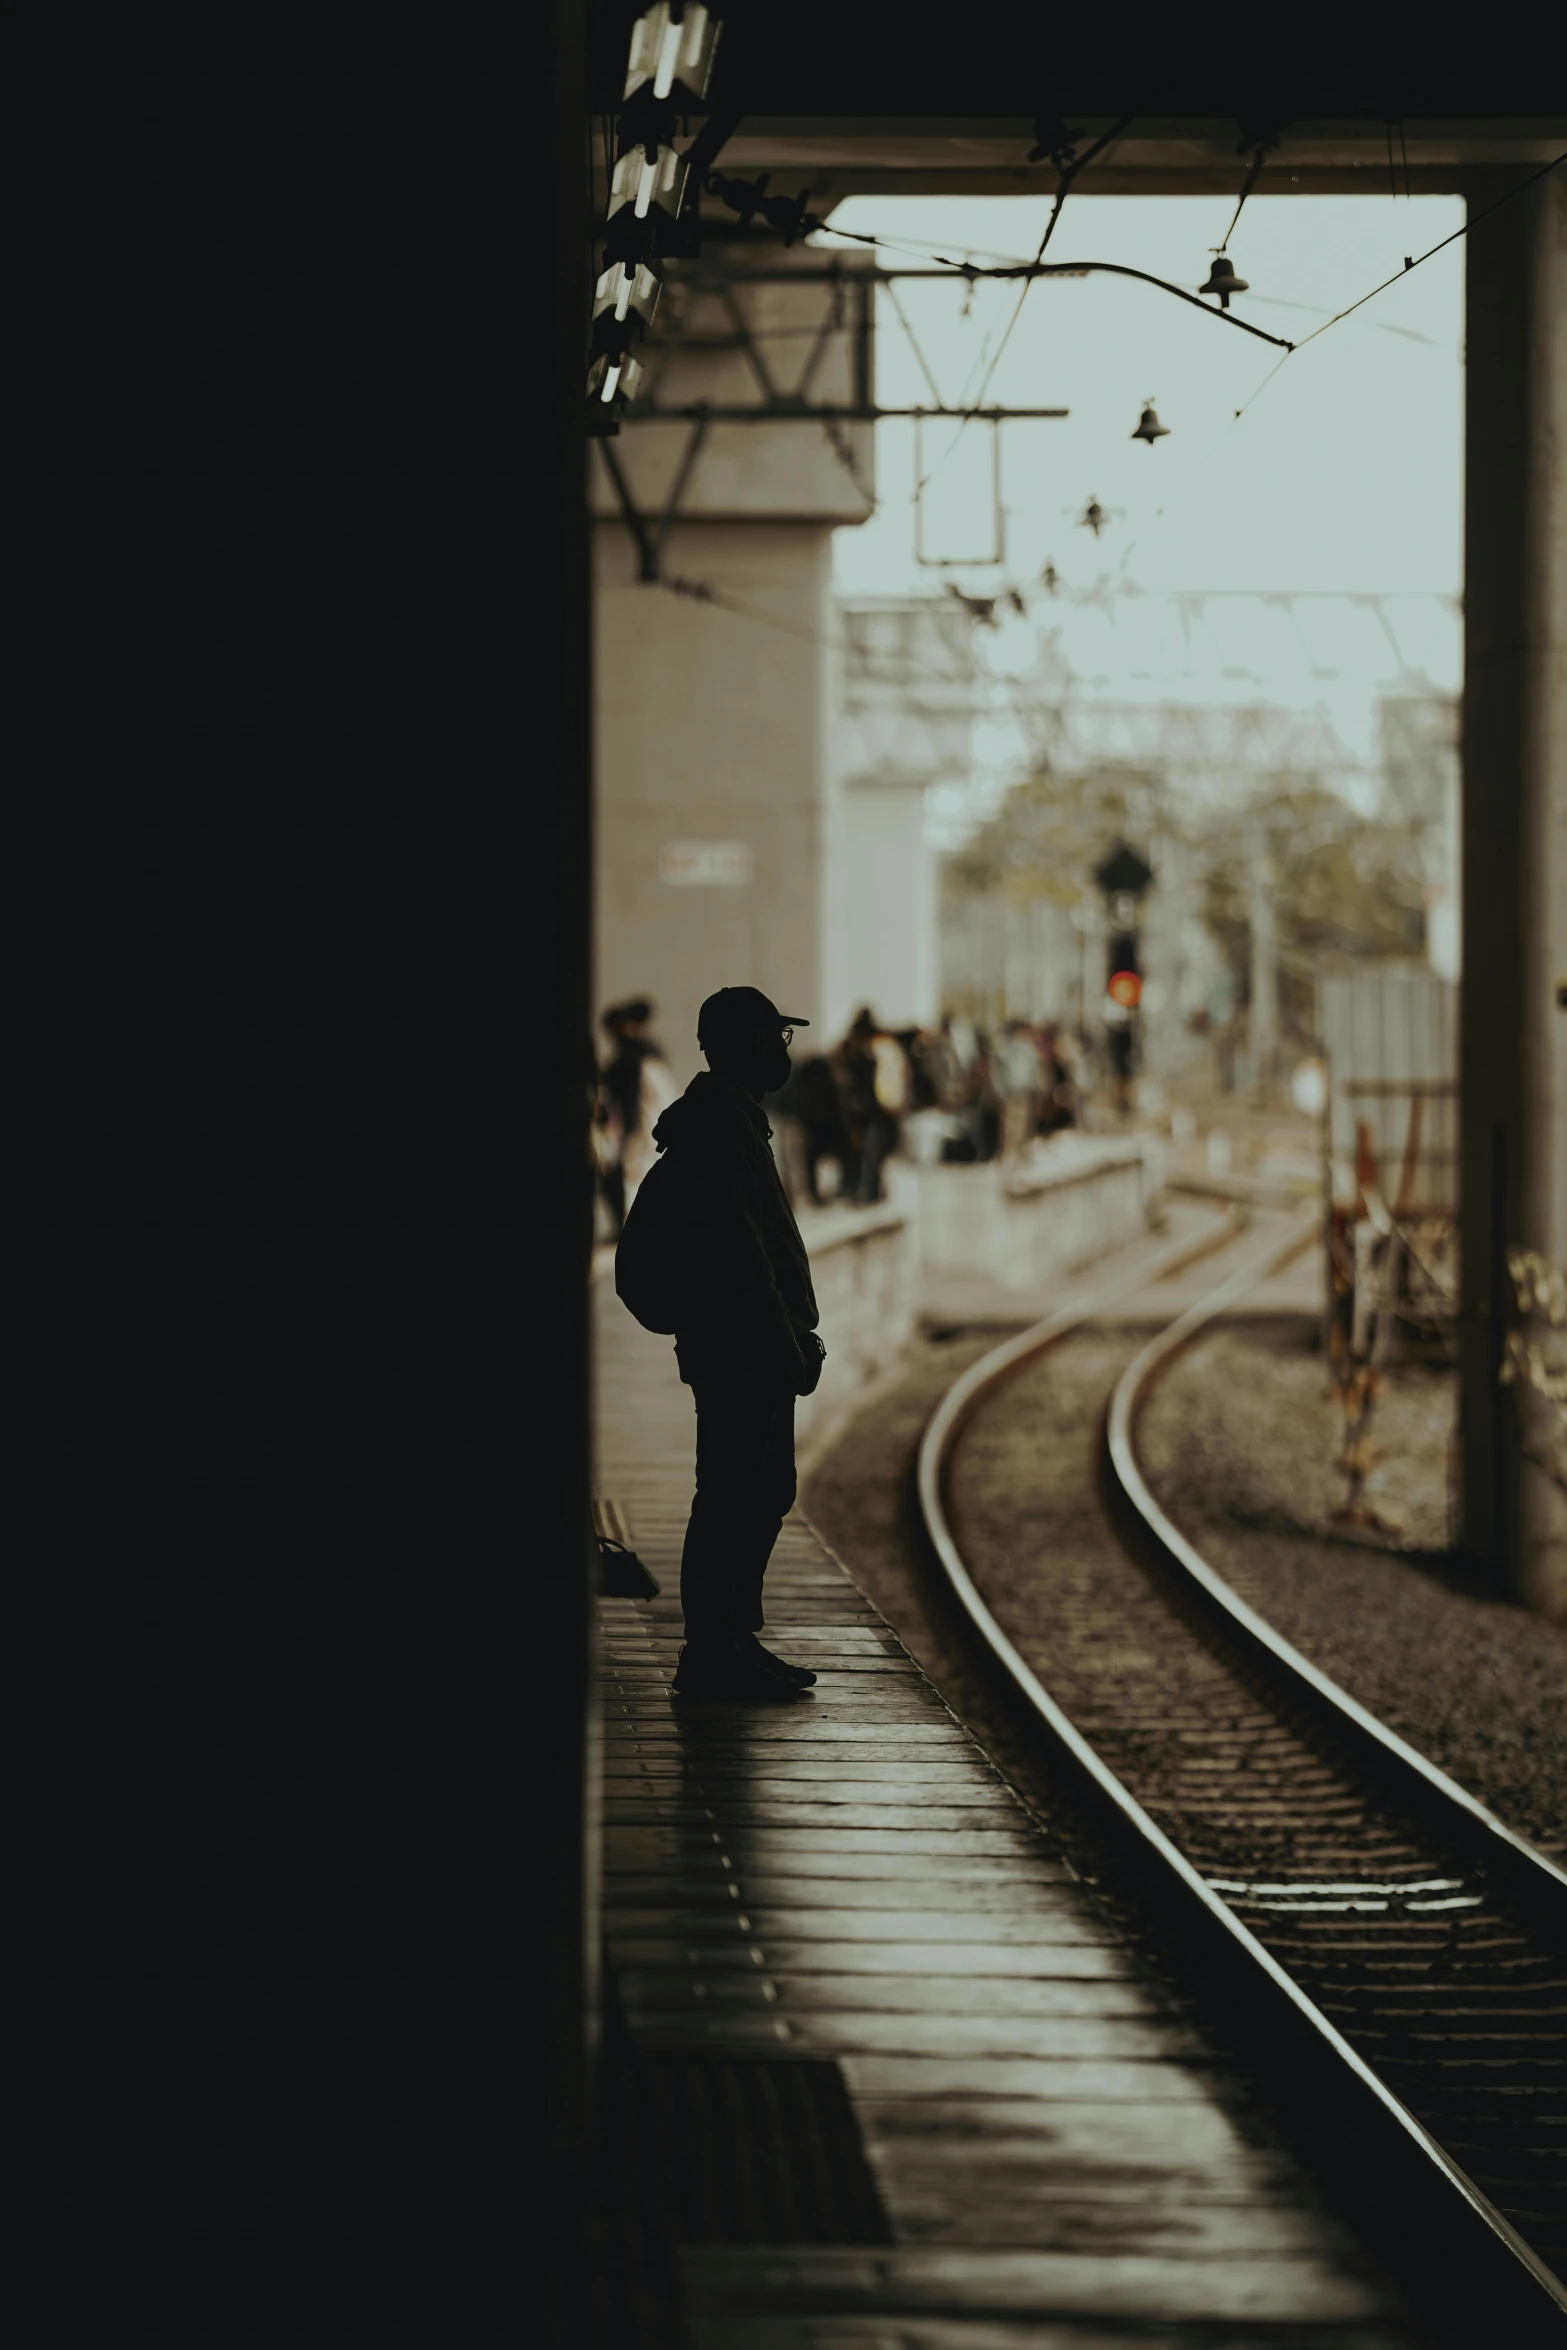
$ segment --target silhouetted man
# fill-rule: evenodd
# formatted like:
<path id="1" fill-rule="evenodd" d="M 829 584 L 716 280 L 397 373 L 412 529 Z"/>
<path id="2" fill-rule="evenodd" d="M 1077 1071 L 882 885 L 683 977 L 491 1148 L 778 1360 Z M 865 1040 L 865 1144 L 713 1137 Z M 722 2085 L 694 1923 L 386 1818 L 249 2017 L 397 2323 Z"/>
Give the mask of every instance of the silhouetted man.
<path id="1" fill-rule="evenodd" d="M 816 1675 L 773 1656 L 761 1644 L 763 1576 L 784 1518 L 795 1500 L 794 1402 L 816 1389 L 824 1357 L 808 1257 L 769 1147 L 770 1131 L 759 1102 L 789 1079 L 788 1043 L 802 1020 L 782 1013 L 759 989 L 722 988 L 700 1008 L 697 1039 L 709 1063 L 653 1128 L 662 1158 L 644 1186 L 672 1277 L 669 1309 L 682 1379 L 693 1388 L 697 1418 L 696 1490 L 684 1546 L 681 1582 L 686 1638 L 673 1686 L 681 1696 L 784 1698 L 812 1685 Z"/>

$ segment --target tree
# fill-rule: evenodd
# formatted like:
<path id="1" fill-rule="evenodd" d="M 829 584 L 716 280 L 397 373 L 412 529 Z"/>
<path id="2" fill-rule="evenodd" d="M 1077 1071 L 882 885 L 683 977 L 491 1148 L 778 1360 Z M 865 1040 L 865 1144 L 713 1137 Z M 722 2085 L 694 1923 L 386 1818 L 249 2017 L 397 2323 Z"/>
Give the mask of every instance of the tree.
<path id="1" fill-rule="evenodd" d="M 997 813 L 945 861 L 944 889 L 950 900 L 995 895 L 1020 903 L 1042 900 L 1065 909 L 1080 904 L 1094 892 L 1093 869 L 1119 837 L 1145 842 L 1164 825 L 1165 786 L 1156 772 L 1139 767 L 1103 765 L 1076 775 L 1043 770 L 1011 789 Z"/>
<path id="2" fill-rule="evenodd" d="M 1316 777 L 1281 777 L 1242 811 L 1231 810 L 1205 824 L 1196 844 L 1205 872 L 1202 912 L 1225 954 L 1240 999 L 1249 993 L 1254 860 L 1264 854 L 1273 863 L 1281 1006 L 1284 1022 L 1309 1031 L 1314 1024 L 1315 972 L 1325 956 L 1409 959 L 1424 954 L 1427 874 L 1420 827 L 1399 816 L 1368 818 Z"/>

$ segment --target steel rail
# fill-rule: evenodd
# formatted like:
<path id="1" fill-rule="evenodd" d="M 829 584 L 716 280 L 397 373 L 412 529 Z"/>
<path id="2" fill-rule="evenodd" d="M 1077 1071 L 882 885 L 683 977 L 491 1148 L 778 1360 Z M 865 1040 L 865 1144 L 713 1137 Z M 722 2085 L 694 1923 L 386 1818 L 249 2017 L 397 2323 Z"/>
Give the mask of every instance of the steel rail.
<path id="1" fill-rule="evenodd" d="M 949 1388 L 926 1427 L 917 1458 L 917 1501 L 930 1549 L 955 1600 L 1097 1812 L 1151 1872 L 1210 1962 L 1236 1987 L 1266 2041 L 1276 2032 L 1296 2069 L 1344 2133 L 1345 2173 L 1366 2199 L 1380 2194 L 1379 2210 L 1412 2261 L 1423 2256 L 1442 2290 L 1434 2309 L 1454 2311 L 1460 2327 L 1504 2321 L 1518 2330 L 1505 2338 L 1520 2343 L 1561 2341 L 1567 2289 L 1425 2125 L 1416 2118 L 1164 1831 L 1083 1735 L 1003 1630 L 973 1581 L 951 1529 L 945 1498 L 946 1470 L 958 1435 L 984 1396 L 1044 1350 L 1160 1276 L 1157 1264 L 1070 1305 L 984 1355 Z M 1223 1590 L 1238 1630 L 1268 1632 L 1267 1653 L 1277 1665 L 1299 1662 L 1303 1686 L 1381 1731 L 1381 1752 L 1420 1763 L 1422 1789 L 1461 1797 L 1457 1817 L 1495 1827 L 1502 1839 L 1552 1869 L 1549 1863 L 1371 1717 L 1267 1628 L 1178 1535 L 1177 1563 L 1198 1562 L 1201 1587 L 1215 1600 Z M 1201 1327 L 1310 1241 L 1313 1233 L 1272 1234 L 1238 1269 L 1135 1358 L 1144 1375 Z M 1121 1460 L 1129 1458 L 1131 1374 L 1119 1381 Z M 1147 1496 L 1156 1517 L 1145 1521 L 1163 1549 L 1169 1522 Z M 1148 1491 L 1130 1460 L 1138 1491 Z"/>
<path id="2" fill-rule="evenodd" d="M 1447 1813 L 1450 1830 L 1461 1825 L 1466 1846 L 1567 1941 L 1567 1871 L 1512 1829 L 1303 1655 L 1224 1580 L 1162 1510 L 1142 1475 L 1135 1451 L 1136 1419 L 1154 1383 L 1188 1345 L 1259 1277 L 1244 1266 L 1152 1339 L 1128 1365 L 1112 1393 L 1107 1428 L 1108 1456 L 1123 1495 L 1164 1552 L 1249 1643 L 1309 1691 L 1377 1762 L 1405 1781 L 1404 1792 Z"/>

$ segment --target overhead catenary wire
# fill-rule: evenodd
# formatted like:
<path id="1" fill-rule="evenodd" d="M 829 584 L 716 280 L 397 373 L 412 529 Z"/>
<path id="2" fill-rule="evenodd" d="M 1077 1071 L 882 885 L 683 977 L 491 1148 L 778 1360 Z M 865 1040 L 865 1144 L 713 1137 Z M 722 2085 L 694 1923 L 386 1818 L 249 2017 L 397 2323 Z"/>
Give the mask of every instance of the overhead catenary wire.
<path id="1" fill-rule="evenodd" d="M 1384 279 L 1352 303 L 1331 316 L 1292 347 L 1234 413 L 1235 422 L 1263 395 L 1290 356 L 1304 349 L 1424 263 L 1454 243 L 1466 237 L 1476 226 L 1567 161 L 1567 149 L 1496 199 L 1420 255 L 1406 258 L 1401 270 Z"/>
<path id="2" fill-rule="evenodd" d="M 823 223 L 819 233 L 848 238 L 926 263 L 925 271 L 876 273 L 873 283 L 887 283 L 895 277 L 949 276 L 970 286 L 981 281 L 1009 279 L 1036 267 L 1024 257 L 990 253 L 985 258 L 995 266 L 976 267 L 973 248 L 956 248 L 969 257 L 958 261 L 947 254 L 931 252 L 905 243 L 837 228 L 833 223 Z M 1209 315 L 1245 330 L 1247 322 L 1203 303 L 1168 281 L 1115 264 L 1075 262 L 1037 268 L 1037 275 L 1067 278 L 1120 269 L 1193 301 Z M 1297 302 L 1284 297 L 1251 294 L 1252 306 L 1283 308 L 1323 317 L 1327 315 L 1323 305 Z M 767 334 L 811 334 L 815 328 L 754 330 L 758 340 Z M 1387 327 L 1382 330 L 1425 343 L 1432 339 L 1403 328 Z"/>
<path id="3" fill-rule="evenodd" d="M 1207 457 L 1215 455 L 1229 432 L 1265 392 L 1292 356 L 1355 314 L 1409 272 L 1467 236 L 1470 231 L 1567 161 L 1566 149 L 1507 190 L 1421 254 L 1406 261 L 1403 269 L 1379 282 L 1354 301 L 1327 318 L 1295 345 L 1270 335 L 1261 338 L 1282 345 L 1282 356 L 1217 434 Z M 913 253 L 932 267 L 962 278 L 1017 276 L 1025 271 L 1065 275 L 1093 264 L 1064 264 L 1041 268 L 1039 262 L 1005 264 L 998 268 L 976 269 L 972 262 L 955 263 L 946 255 L 933 253 L 860 232 L 830 230 L 832 234 L 858 242 Z M 672 592 L 705 601 L 761 625 L 771 626 L 840 652 L 848 650 L 841 642 L 795 626 L 746 605 L 702 583 L 681 580 L 663 582 Z M 1098 265 L 1163 286 L 1189 300 L 1183 289 L 1171 287 L 1147 273 L 1120 269 L 1119 265 Z M 1199 302 L 1197 306 L 1214 316 L 1223 316 Z M 835 447 L 834 453 L 845 463 L 845 452 Z M 1059 217 L 1059 200 L 1051 218 Z M 853 476 L 856 470 L 846 463 L 845 468 Z M 1244 321 L 1231 319 L 1228 323 L 1246 325 Z M 1032 277 L 1025 277 L 1024 293 Z"/>
<path id="4" fill-rule="evenodd" d="M 1121 119 L 1091 144 L 1080 158 L 1070 153 L 1060 166 L 1058 188 L 1032 267 L 1038 273 L 1075 179 L 1110 145 L 1128 130 L 1134 117 Z M 980 407 L 1021 315 L 1033 277 L 1025 276 L 1018 300 L 976 393 L 966 406 Z M 969 421 L 966 415 L 948 447 L 921 479 L 917 487 L 922 491 L 958 445 Z"/>
<path id="5" fill-rule="evenodd" d="M 1059 265 L 1053 270 L 1041 264 L 1073 180 L 1101 151 L 1130 126 L 1131 118 L 1124 118 L 1099 138 L 1085 154 L 1064 165 L 1051 214 L 1033 264 L 1020 263 L 978 268 L 970 258 L 958 263 L 948 255 L 928 252 L 880 235 L 835 227 L 831 222 L 811 221 L 810 233 L 827 235 L 877 248 L 916 254 L 930 265 L 968 280 L 1023 276 L 1022 292 L 976 396 L 964 406 L 979 407 L 1013 331 L 1033 275 L 1071 274 L 1076 270 L 1105 270 L 1142 279 L 1189 301 L 1209 314 L 1284 347 L 1286 357 L 1344 321 L 1405 274 L 1467 234 L 1475 226 L 1567 160 L 1567 151 L 1553 159 L 1500 196 L 1460 227 L 1419 256 L 1405 258 L 1403 270 L 1383 280 L 1296 344 L 1288 344 L 1285 338 L 1266 336 L 1264 331 L 1224 312 L 1210 310 L 1209 305 L 1166 281 L 1122 265 L 1108 264 Z M 1277 366 L 1234 415 L 1236 420 L 1254 403 L 1279 371 Z M 951 451 L 969 419 L 966 414 L 952 443 L 920 484 L 922 488 Z M 1392 174 L 1391 120 L 1387 126 L 1390 168 Z M 1242 193 L 1242 204 L 1250 190 L 1253 174 L 1248 174 L 1248 182 Z M 1406 144 L 1405 151 L 1406 198 L 1409 194 Z M 1259 146 L 1253 168 L 1266 150 Z M 1393 189 L 1396 196 L 1396 175 L 1392 178 Z M 1401 141 L 1404 126 L 1399 124 Z"/>
<path id="6" fill-rule="evenodd" d="M 932 370 L 891 280 L 883 280 L 890 300 L 937 407 L 945 407 L 945 402 Z"/>
<path id="7" fill-rule="evenodd" d="M 662 575 L 657 583 L 677 597 L 707 605 L 779 631 L 797 639 L 840 652 L 848 650 L 842 642 L 806 626 L 799 625 L 753 607 L 706 582 L 675 575 Z"/>
<path id="8" fill-rule="evenodd" d="M 1216 250 L 1216 254 L 1226 254 L 1230 238 L 1234 233 L 1245 205 L 1257 182 L 1268 154 L 1277 144 L 1276 138 L 1266 137 L 1258 141 L 1253 152 L 1251 164 L 1244 178 L 1235 210 L 1220 246 Z"/>
<path id="9" fill-rule="evenodd" d="M 1196 608 L 1210 602 L 1229 600 L 1287 605 L 1304 602 L 1349 600 L 1375 609 L 1387 629 L 1380 608 L 1389 601 L 1436 602 L 1452 608 L 1458 600 L 1440 591 L 1389 590 L 1385 591 L 1318 589 L 1283 591 L 1223 588 L 1147 590 L 1131 582 L 1109 588 L 1108 593 Z M 698 602 L 846 657 L 857 650 L 846 638 L 782 618 L 707 582 L 666 574 L 656 583 L 683 600 Z M 964 673 L 956 670 L 932 671 L 927 663 L 916 662 L 883 681 L 918 684 L 933 674 L 964 683 Z M 1103 608 L 1104 591 L 1097 589 L 1068 591 L 1058 600 L 1070 606 Z M 1027 683 L 1006 672 L 986 670 L 983 677 L 1007 697 L 1013 697 Z M 1004 589 L 980 601 L 999 602 L 1008 591 Z M 934 608 L 949 609 L 945 598 L 931 598 Z"/>
<path id="10" fill-rule="evenodd" d="M 1205 316 L 1288 350 L 1296 347 L 1287 340 L 1225 310 L 1213 308 L 1196 294 L 1172 282 L 1126 264 L 1093 261 L 1053 264 L 1034 263 L 1015 270 L 999 270 L 983 274 L 1005 277 L 1024 275 L 1031 279 L 1035 277 L 1110 274 L 1125 276 L 1157 287 L 1196 308 Z"/>
<path id="11" fill-rule="evenodd" d="M 826 650 L 844 658 L 852 658 L 858 649 L 841 634 L 833 635 L 764 610 L 705 581 L 694 580 L 677 575 L 662 575 L 657 583 L 668 592 L 684 600 L 697 602 Z M 933 669 L 927 661 L 913 662 L 885 681 L 919 686 L 934 676 L 950 683 L 969 683 L 969 675 L 957 668 Z M 932 599 L 942 610 L 951 608 L 945 599 Z"/>
<path id="12" fill-rule="evenodd" d="M 1167 281 L 1119 264 L 1083 262 L 1042 266 L 1039 260 L 980 268 L 922 248 L 918 255 L 932 267 L 966 279 L 1008 279 L 1031 273 L 1041 276 L 1087 274 L 1105 271 L 1140 278 L 1195 303 L 1206 314 L 1261 336 L 1263 331 L 1211 307 Z M 1455 230 L 1330 317 L 1299 342 L 1289 345 L 1287 353 L 1300 349 L 1352 315 L 1385 290 L 1451 244 L 1467 236 L 1484 219 L 1511 202 L 1567 160 L 1567 149 L 1499 196 Z M 889 242 L 875 236 L 833 228 L 830 223 L 822 223 L 822 231 L 874 245 Z M 1262 336 L 1278 344 L 1285 338 Z M 914 248 L 900 245 L 897 249 L 912 253 Z"/>
<path id="13" fill-rule="evenodd" d="M 1294 355 L 1292 350 L 1286 350 L 1284 354 L 1241 405 L 1233 412 L 1232 423 L 1239 420 L 1275 379 L 1289 358 Z"/>
<path id="14" fill-rule="evenodd" d="M 1037 729 L 1043 720 L 1057 731 L 1067 716 L 1090 720 L 1104 712 L 1122 714 L 1127 706 L 1117 697 L 1082 690 L 1087 681 L 1072 671 L 1064 691 L 1059 681 L 1042 692 L 1038 683 L 971 662 L 967 665 L 933 664 L 928 653 L 912 663 L 889 662 L 884 655 L 876 658 L 876 680 L 883 685 L 921 686 L 936 678 L 977 690 L 982 698 L 970 715 L 989 714 L 1016 727 L 1027 760 L 1049 772 L 1053 753 Z M 841 634 L 830 635 L 759 608 L 707 582 L 666 576 L 659 582 L 668 592 L 853 661 L 867 650 Z M 1331 730 L 1330 764 L 1337 773 L 1361 775 L 1373 772 L 1367 764 L 1350 754 Z M 1200 591 L 1197 602 L 1228 595 L 1251 597 L 1255 591 Z M 1305 597 L 1333 595 L 1340 591 L 1299 591 Z M 1354 595 L 1351 600 L 1380 603 L 1380 597 Z M 1174 600 L 1186 604 L 1194 599 L 1183 593 Z M 1244 717 L 1248 706 L 1237 706 L 1233 714 Z"/>
<path id="15" fill-rule="evenodd" d="M 871 486 L 864 480 L 847 438 L 842 422 L 836 418 L 824 416 L 821 420 L 824 435 L 834 457 L 859 495 L 874 514 L 879 508 L 880 502 Z"/>
<path id="16" fill-rule="evenodd" d="M 1409 270 L 1420 266 L 1451 244 L 1465 237 L 1480 223 L 1567 161 L 1567 149 L 1498 197 L 1425 252 L 1405 262 L 1403 267 L 1331 317 L 1295 346 L 1302 349 L 1361 308 L 1393 284 L 1400 282 Z"/>
<path id="17" fill-rule="evenodd" d="M 1567 159 L 1567 153 L 1554 159 L 1423 254 L 1405 261 L 1405 266 L 1296 342 L 1270 333 L 1246 319 L 1214 307 L 1181 286 L 1126 264 L 1086 261 L 1050 265 L 1041 261 L 1003 261 L 984 267 L 866 233 L 838 229 L 825 222 L 821 231 L 871 246 L 904 253 L 925 262 L 932 270 L 968 281 L 1024 279 L 1023 295 L 1035 277 L 1116 274 L 1157 287 L 1220 323 L 1275 345 L 1287 357 L 1353 314 L 1405 274 L 1468 233 L 1470 228 Z M 893 292 L 893 273 L 878 274 L 874 282 L 885 284 L 926 380 L 941 405 L 932 371 L 902 305 Z M 975 394 L 962 402 L 965 411 L 979 409 L 1021 308 L 1021 298 Z M 816 334 L 816 328 L 754 329 L 755 339 L 783 339 Z M 922 489 L 951 452 L 971 416 L 965 413 L 952 443 L 919 483 Z M 1233 415 L 1237 419 L 1261 394 L 1278 370 L 1276 366 Z M 1039 251 L 1042 256 L 1050 231 L 1049 225 Z M 1280 302 L 1278 306 L 1300 308 L 1311 306 Z M 1052 224 L 1059 215 L 1059 201 L 1052 213 Z"/>

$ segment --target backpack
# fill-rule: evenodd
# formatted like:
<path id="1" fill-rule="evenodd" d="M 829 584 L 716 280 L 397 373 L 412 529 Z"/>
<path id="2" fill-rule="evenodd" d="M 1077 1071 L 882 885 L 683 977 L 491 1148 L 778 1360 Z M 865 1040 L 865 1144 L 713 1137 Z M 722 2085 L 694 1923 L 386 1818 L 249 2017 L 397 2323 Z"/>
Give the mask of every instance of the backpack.
<path id="1" fill-rule="evenodd" d="M 675 1332 L 681 1261 L 681 1233 L 675 1191 L 667 1158 L 658 1159 L 636 1190 L 616 1249 L 615 1284 L 618 1297 L 642 1327 L 656 1334 L 671 1335 Z"/>

